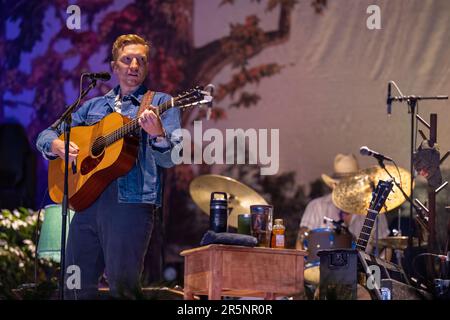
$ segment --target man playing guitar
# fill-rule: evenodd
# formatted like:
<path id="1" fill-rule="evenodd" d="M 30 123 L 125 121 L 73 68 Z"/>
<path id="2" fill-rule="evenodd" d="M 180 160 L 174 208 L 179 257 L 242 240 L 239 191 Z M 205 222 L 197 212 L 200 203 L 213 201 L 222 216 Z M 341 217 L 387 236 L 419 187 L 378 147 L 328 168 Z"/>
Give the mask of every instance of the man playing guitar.
<path id="1" fill-rule="evenodd" d="M 75 213 L 69 230 L 66 254 L 67 268 L 73 265 L 79 266 L 81 273 L 81 289 L 65 289 L 66 297 L 70 299 L 95 299 L 98 291 L 98 282 L 101 275 L 106 272 L 111 296 L 121 298 L 133 298 L 139 291 L 144 258 L 151 235 L 155 208 L 161 205 L 162 181 L 161 176 L 162 168 L 168 168 L 174 165 L 171 159 L 171 149 L 181 147 L 181 136 L 176 133 L 176 129 L 180 128 L 180 110 L 173 107 L 159 117 L 156 107 L 170 100 L 170 95 L 161 92 L 149 93 L 143 84 L 148 72 L 150 47 L 145 40 L 137 35 L 131 34 L 118 37 L 113 45 L 111 67 L 119 82 L 118 86 L 103 96 L 94 98 L 84 103 L 72 116 L 72 126 L 91 126 L 114 112 L 131 119 L 139 117 L 139 125 L 134 134 L 139 141 L 136 145 L 137 157 L 132 159 L 130 170 L 107 185 L 98 198 L 88 207 Z M 64 158 L 64 141 L 58 138 L 62 131 L 49 129 L 42 131 L 37 140 L 37 146 L 46 159 Z M 69 163 L 78 168 L 77 159 L 81 153 L 80 147 L 71 140 L 69 152 Z M 144 96 L 148 97 L 149 104 L 140 109 Z"/>

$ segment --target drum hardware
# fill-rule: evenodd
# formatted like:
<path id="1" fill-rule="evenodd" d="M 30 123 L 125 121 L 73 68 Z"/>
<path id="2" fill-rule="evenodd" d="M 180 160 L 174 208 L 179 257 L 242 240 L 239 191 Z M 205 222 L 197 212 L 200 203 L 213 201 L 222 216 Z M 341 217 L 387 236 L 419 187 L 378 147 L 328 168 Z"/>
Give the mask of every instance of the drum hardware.
<path id="1" fill-rule="evenodd" d="M 429 227 L 428 223 L 429 219 L 429 215 L 428 217 L 429 212 L 428 208 L 419 200 L 417 198 L 413 200 L 418 206 L 421 210 L 416 210 L 417 214 L 415 219 L 421 229 L 421 240 L 423 240 L 428 239 L 429 231 Z"/>
<path id="2" fill-rule="evenodd" d="M 344 221 L 342 220 L 336 221 L 328 217 L 324 216 L 323 222 L 325 223 L 329 222 L 330 223 L 334 226 L 336 233 L 340 234 L 342 232 L 350 233 L 349 229 L 344 225 Z"/>
<path id="3" fill-rule="evenodd" d="M 381 246 L 391 248 L 394 250 L 401 250 L 401 251 L 405 250 L 408 246 L 408 237 L 406 236 L 393 236 L 385 238 L 381 239 L 378 239 L 378 244 Z M 426 243 L 420 243 L 419 239 L 414 237 L 413 240 L 413 245 L 415 246 L 426 245 Z M 375 241 L 372 241 L 372 244 L 375 245 Z"/>
<path id="4" fill-rule="evenodd" d="M 404 252 L 408 247 L 409 236 L 393 236 L 381 239 L 378 239 L 377 245 L 388 248 L 393 249 L 396 256 L 397 264 L 403 267 L 402 263 L 404 256 Z M 427 243 L 420 240 L 419 238 L 413 237 L 413 247 L 427 246 Z M 372 245 L 376 245 L 375 241 L 371 241 Z"/>

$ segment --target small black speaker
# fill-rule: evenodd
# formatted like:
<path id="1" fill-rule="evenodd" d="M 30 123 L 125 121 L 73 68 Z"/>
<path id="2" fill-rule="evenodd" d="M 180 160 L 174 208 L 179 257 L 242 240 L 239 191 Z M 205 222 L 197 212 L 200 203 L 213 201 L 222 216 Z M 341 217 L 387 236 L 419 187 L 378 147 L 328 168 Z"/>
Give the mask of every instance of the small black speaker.
<path id="1" fill-rule="evenodd" d="M 320 258 L 320 281 L 319 288 L 320 292 L 319 296 L 320 300 L 356 300 L 357 296 L 357 267 L 358 257 L 357 250 L 351 249 L 334 249 L 332 250 L 322 250 L 317 253 Z"/>

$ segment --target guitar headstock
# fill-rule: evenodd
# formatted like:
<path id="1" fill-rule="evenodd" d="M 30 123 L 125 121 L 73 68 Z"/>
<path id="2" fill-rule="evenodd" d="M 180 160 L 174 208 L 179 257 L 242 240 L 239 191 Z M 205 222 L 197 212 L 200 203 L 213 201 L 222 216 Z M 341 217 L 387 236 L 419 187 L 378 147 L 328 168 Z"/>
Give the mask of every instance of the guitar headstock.
<path id="1" fill-rule="evenodd" d="M 390 179 L 386 181 L 380 180 L 379 181 L 376 188 L 372 194 L 372 199 L 370 203 L 369 209 L 378 212 L 381 210 L 384 205 L 386 201 L 388 196 L 392 190 L 393 186 L 393 182 L 392 179 Z"/>
<path id="2" fill-rule="evenodd" d="M 202 88 L 204 87 L 197 86 L 197 87 L 190 89 L 175 97 L 174 102 L 174 106 L 175 106 L 183 110 L 195 106 L 201 107 L 205 105 L 211 105 L 213 100 L 212 91 L 207 91 Z"/>

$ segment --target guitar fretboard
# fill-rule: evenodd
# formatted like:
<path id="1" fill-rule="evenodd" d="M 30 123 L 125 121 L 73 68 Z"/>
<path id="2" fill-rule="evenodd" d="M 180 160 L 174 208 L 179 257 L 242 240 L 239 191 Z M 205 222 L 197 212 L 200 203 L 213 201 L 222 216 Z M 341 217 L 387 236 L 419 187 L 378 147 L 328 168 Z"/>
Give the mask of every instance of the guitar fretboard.
<path id="1" fill-rule="evenodd" d="M 130 121 L 120 128 L 112 132 L 104 137 L 105 141 L 104 140 L 105 146 L 108 146 L 129 134 L 133 132 L 140 126 L 138 121 L 139 117 L 138 117 Z M 172 107 L 176 106 L 176 100 L 178 99 L 174 98 L 158 106 L 158 115 L 162 114 Z"/>
<path id="2" fill-rule="evenodd" d="M 364 224 L 362 228 L 356 245 L 357 249 L 359 249 L 363 251 L 365 251 L 370 238 L 371 233 L 373 228 L 373 226 L 379 212 L 368 208 L 368 212 L 365 219 Z"/>
<path id="3" fill-rule="evenodd" d="M 100 154 L 104 148 L 123 138 L 127 135 L 132 133 L 140 126 L 138 121 L 139 117 L 136 118 L 128 122 L 121 127 L 107 135 L 99 137 L 93 144 L 92 149 L 93 154 Z M 158 106 L 157 111 L 158 115 L 162 114 L 171 108 L 177 106 L 177 102 L 179 98 L 173 98 Z"/>
<path id="4" fill-rule="evenodd" d="M 139 128 L 139 117 L 134 118 L 136 119 L 131 120 L 119 128 L 107 135 L 99 137 L 94 143 L 92 147 L 92 151 L 94 155 L 100 154 L 105 148 L 128 135 L 134 132 Z M 200 91 L 197 86 L 197 88 L 186 92 L 182 95 L 180 95 L 165 102 L 158 106 L 156 110 L 157 115 L 161 115 L 168 110 L 175 107 L 180 108 L 184 108 L 199 104 L 202 101 L 204 101 L 205 96 L 204 92 Z M 212 97 L 209 96 L 209 102 L 212 101 Z"/>

